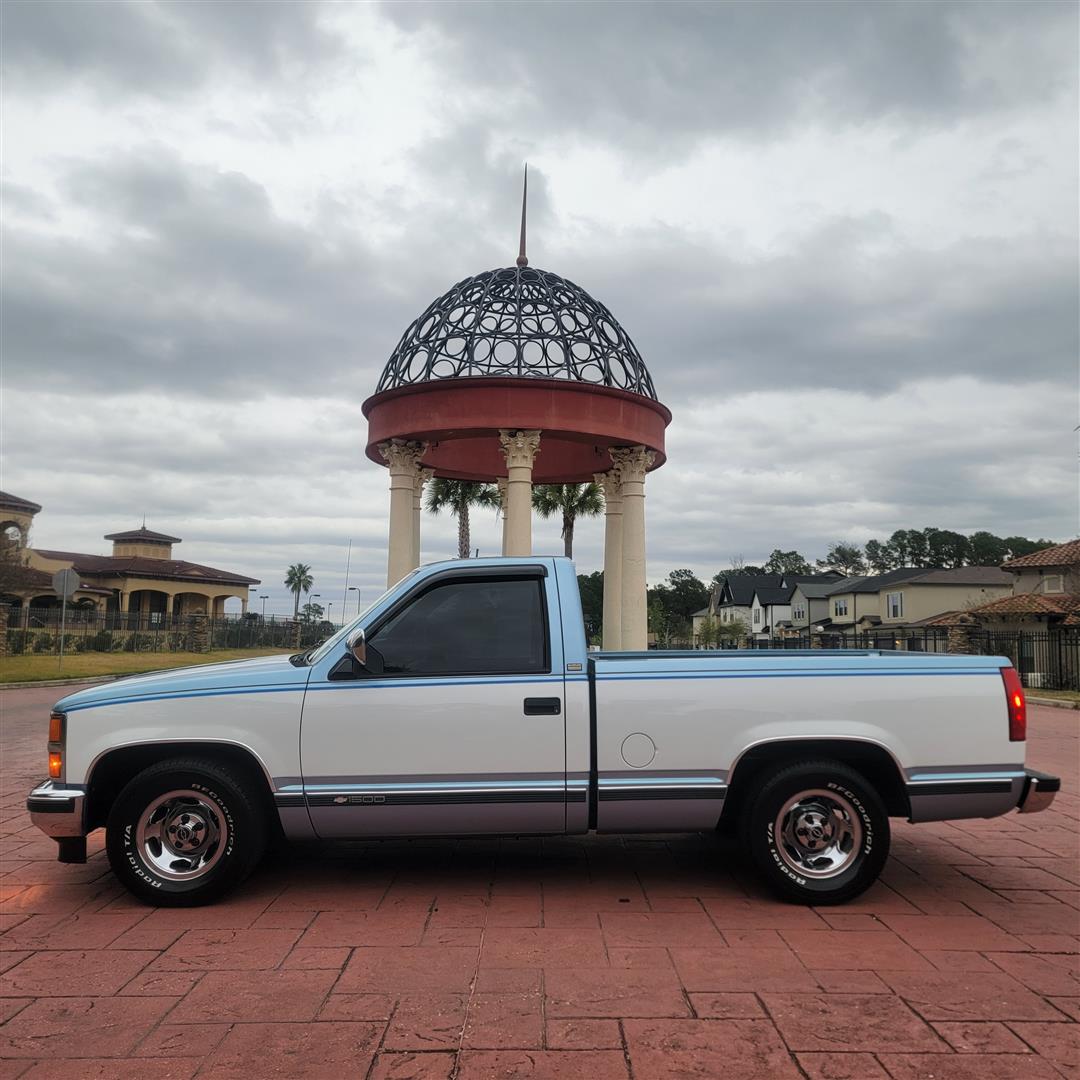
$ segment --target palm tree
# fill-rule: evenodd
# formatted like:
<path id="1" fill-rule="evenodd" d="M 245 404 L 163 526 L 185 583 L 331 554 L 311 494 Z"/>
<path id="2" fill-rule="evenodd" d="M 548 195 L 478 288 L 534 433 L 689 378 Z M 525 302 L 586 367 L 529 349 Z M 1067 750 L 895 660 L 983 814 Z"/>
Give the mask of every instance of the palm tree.
<path id="1" fill-rule="evenodd" d="M 578 518 L 597 516 L 604 511 L 603 497 L 599 488 L 595 483 L 581 484 L 559 484 L 537 485 L 533 488 L 532 497 L 533 506 L 541 517 L 546 518 L 562 514 L 562 535 L 564 543 L 564 555 L 572 559 L 575 523 Z"/>
<path id="2" fill-rule="evenodd" d="M 428 487 L 426 498 L 426 509 L 434 515 L 448 508 L 458 521 L 458 554 L 460 558 L 469 558 L 471 545 L 469 511 L 471 506 L 484 507 L 499 507 L 499 498 L 497 489 L 494 485 L 474 482 L 444 479 L 434 479 Z"/>
<path id="3" fill-rule="evenodd" d="M 299 563 L 289 566 L 284 583 L 294 595 L 295 599 L 294 606 L 294 621 L 298 620 L 300 596 L 302 592 L 309 594 L 313 586 L 313 579 L 310 565 Z"/>

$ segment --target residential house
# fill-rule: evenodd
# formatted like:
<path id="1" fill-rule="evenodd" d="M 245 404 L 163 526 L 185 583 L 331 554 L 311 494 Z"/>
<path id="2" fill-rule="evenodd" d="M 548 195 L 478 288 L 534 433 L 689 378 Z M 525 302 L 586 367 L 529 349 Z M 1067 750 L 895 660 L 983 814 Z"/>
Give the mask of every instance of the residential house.
<path id="1" fill-rule="evenodd" d="M 1013 584 L 1011 576 L 997 567 L 970 566 L 966 567 L 929 570 L 903 580 L 884 583 L 879 590 L 879 610 L 882 627 L 892 627 L 919 625 L 945 611 L 953 610 L 962 611 L 1011 595 Z"/>
<path id="2" fill-rule="evenodd" d="M 830 602 L 828 593 L 842 576 L 838 574 L 823 578 L 800 581 L 796 584 L 790 600 L 791 612 L 790 619 L 791 629 L 801 632 L 811 630 L 829 618 Z"/>
<path id="3" fill-rule="evenodd" d="M 1075 540 L 1007 561 L 1001 566 L 1012 582 L 1011 593 L 976 606 L 969 606 L 966 611 L 986 628 L 1007 631 L 1028 629 L 1039 630 L 1080 626 L 1080 540 Z M 958 611 L 935 620 L 939 625 L 954 621 Z"/>
<path id="4" fill-rule="evenodd" d="M 727 577 L 718 591 L 715 607 L 715 617 L 721 624 L 739 621 L 744 622 L 748 627 L 752 627 L 752 608 L 755 591 L 759 588 L 777 588 L 783 586 L 783 574 L 748 575 L 744 574 Z"/>
<path id="5" fill-rule="evenodd" d="M 878 575 L 845 578 L 826 591 L 829 610 L 827 618 L 818 623 L 828 630 L 867 630 L 879 627 L 899 628 L 920 625 L 946 612 L 966 609 L 1010 594 L 1012 586 L 1010 576 L 996 567 L 967 567 L 940 569 L 903 567 Z"/>

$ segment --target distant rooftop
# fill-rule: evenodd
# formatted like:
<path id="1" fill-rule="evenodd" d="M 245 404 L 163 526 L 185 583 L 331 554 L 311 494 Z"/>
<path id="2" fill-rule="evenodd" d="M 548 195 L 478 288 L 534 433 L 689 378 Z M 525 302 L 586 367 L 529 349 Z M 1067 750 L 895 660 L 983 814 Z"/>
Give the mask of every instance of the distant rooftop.
<path id="1" fill-rule="evenodd" d="M 1080 538 L 1063 544 L 1051 546 L 1024 556 L 1009 560 L 1002 564 L 1004 568 L 1012 570 L 1016 569 L 1044 567 L 1066 567 L 1080 564 Z"/>
<path id="2" fill-rule="evenodd" d="M 14 495 L 0 491 L 0 509 L 16 510 L 34 514 L 41 511 L 41 505 Z"/>
<path id="3" fill-rule="evenodd" d="M 136 542 L 140 541 L 156 543 L 166 543 L 170 544 L 183 542 L 179 538 L 152 531 L 143 526 L 137 529 L 105 535 L 104 539 L 115 541 L 129 541 Z"/>

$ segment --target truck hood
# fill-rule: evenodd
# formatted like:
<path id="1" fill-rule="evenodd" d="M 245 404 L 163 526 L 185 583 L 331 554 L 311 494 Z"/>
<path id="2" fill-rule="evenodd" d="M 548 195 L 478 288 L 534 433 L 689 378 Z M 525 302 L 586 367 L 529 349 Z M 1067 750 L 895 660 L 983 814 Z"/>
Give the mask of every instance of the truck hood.
<path id="1" fill-rule="evenodd" d="M 60 711 L 71 711 L 115 703 L 216 689 L 294 686 L 301 689 L 306 683 L 311 669 L 305 666 L 297 667 L 290 663 L 288 655 L 284 654 L 133 675 L 86 688 L 61 699 L 54 708 Z"/>

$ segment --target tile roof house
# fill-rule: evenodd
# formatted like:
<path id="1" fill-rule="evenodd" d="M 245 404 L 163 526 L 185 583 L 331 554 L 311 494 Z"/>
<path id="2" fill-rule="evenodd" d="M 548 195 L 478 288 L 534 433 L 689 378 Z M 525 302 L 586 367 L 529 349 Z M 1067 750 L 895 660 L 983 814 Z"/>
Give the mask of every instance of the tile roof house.
<path id="1" fill-rule="evenodd" d="M 1080 626 L 1080 540 L 1074 540 L 1007 561 L 1001 565 L 1012 581 L 1012 594 L 979 605 L 968 607 L 967 612 L 988 628 L 1004 630 L 1023 629 L 1044 629 Z M 933 621 L 938 625 L 946 625 L 958 615 L 958 610 Z"/>
<path id="2" fill-rule="evenodd" d="M 41 508 L 28 500 L 0 493 L 0 525 L 10 530 L 8 535 L 17 542 L 27 567 L 19 589 L 4 597 L 12 608 L 53 606 L 57 601 L 51 586 L 52 576 L 60 569 L 74 569 L 82 581 L 74 599 L 83 606 L 132 614 L 158 621 L 165 616 L 202 613 L 223 615 L 225 600 L 237 597 L 246 612 L 249 589 L 260 581 L 240 573 L 172 558 L 172 547 L 182 540 L 144 527 L 108 534 L 105 539 L 112 541 L 112 554 L 103 555 L 30 547 L 26 543 L 32 518 Z"/>

